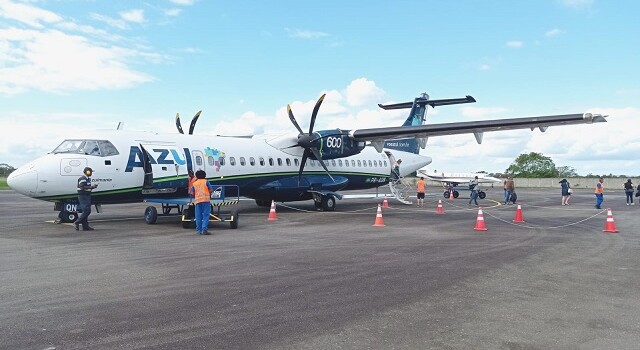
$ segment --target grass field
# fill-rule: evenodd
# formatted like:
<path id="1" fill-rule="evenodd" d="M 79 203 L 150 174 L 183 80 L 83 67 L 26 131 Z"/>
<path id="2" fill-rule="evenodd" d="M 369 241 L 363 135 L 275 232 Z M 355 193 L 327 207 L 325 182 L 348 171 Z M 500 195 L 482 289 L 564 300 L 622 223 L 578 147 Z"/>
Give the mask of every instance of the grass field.
<path id="1" fill-rule="evenodd" d="M 4 177 L 0 177 L 0 189 L 9 189 L 9 188 L 7 184 L 6 178 Z"/>

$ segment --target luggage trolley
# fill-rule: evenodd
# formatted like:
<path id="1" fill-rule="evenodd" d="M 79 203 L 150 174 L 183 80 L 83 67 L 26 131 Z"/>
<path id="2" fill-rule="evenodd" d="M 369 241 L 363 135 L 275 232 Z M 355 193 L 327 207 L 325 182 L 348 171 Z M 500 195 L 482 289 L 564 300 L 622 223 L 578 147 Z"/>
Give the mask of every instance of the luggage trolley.
<path id="1" fill-rule="evenodd" d="M 211 193 L 211 207 L 210 222 L 228 222 L 231 229 L 237 229 L 239 216 L 238 217 L 239 191 L 239 186 L 235 185 L 212 185 L 213 189 Z M 187 207 L 182 212 L 181 220 L 183 228 L 193 228 L 195 221 L 195 206 L 193 203 L 189 203 Z M 230 192 L 237 194 L 235 196 L 227 197 L 225 193 Z M 232 209 L 223 211 L 223 207 Z"/>

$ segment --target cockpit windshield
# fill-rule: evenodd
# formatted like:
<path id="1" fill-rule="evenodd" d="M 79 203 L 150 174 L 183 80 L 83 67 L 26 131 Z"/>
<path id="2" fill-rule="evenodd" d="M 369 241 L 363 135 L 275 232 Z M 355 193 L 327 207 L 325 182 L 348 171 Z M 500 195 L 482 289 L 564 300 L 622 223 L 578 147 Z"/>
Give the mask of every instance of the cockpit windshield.
<path id="1" fill-rule="evenodd" d="M 111 156 L 119 154 L 118 150 L 116 148 L 111 142 L 104 140 L 64 140 L 52 153 L 56 154 L 61 153 L 71 153 L 88 155 L 99 156 Z"/>

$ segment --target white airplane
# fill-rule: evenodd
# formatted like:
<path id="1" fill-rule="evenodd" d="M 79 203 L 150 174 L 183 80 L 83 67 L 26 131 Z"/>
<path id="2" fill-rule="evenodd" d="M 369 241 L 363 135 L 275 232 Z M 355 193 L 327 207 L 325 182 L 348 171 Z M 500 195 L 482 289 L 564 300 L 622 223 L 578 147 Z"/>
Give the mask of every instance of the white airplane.
<path id="1" fill-rule="evenodd" d="M 392 167 L 397 159 L 402 159 L 401 176 L 409 174 L 431 163 L 431 158 L 419 154 L 420 147 L 425 148 L 427 137 L 467 133 L 474 133 L 479 143 L 483 132 L 526 128 L 546 130 L 547 126 L 606 122 L 603 116 L 588 113 L 424 125 L 427 107 L 476 102 L 471 96 L 451 99 L 431 100 L 425 93 L 410 102 L 379 106 L 384 109 L 412 108 L 403 126 L 370 129 L 344 130 L 339 129 L 314 131 L 315 120 L 324 95 L 318 100 L 313 111 L 308 132 L 302 131 L 289 107 L 289 117 L 298 132 L 278 135 L 257 135 L 250 137 L 236 137 L 192 135 L 199 113 L 194 117 L 188 134 L 183 133 L 178 115 L 176 121 L 179 134 L 164 134 L 118 130 L 97 131 L 65 140 L 51 152 L 15 170 L 7 179 L 9 186 L 16 191 L 30 197 L 55 203 L 54 209 L 60 211 L 64 221 L 71 222 L 76 219 L 76 182 L 86 165 L 94 170 L 92 182 L 99 185 L 93 192 L 92 199 L 99 213 L 102 204 L 110 204 L 140 202 L 162 203 L 162 214 L 169 214 L 172 205 L 180 207 L 189 203 L 187 191 L 188 171 L 205 170 L 209 181 L 215 185 L 234 185 L 227 190 L 226 196 L 242 196 L 254 199 L 259 206 L 268 206 L 272 200 L 280 202 L 308 200 L 313 199 L 317 208 L 329 211 L 334 210 L 337 199 L 343 198 L 337 191 L 376 188 L 388 184 Z M 145 221 L 153 224 L 157 218 L 157 210 L 152 206 L 145 209 Z"/>
<path id="2" fill-rule="evenodd" d="M 489 174 L 479 172 L 475 173 L 448 173 L 442 172 L 438 174 L 436 170 L 431 175 L 426 169 L 422 169 L 417 172 L 423 175 L 430 180 L 442 183 L 445 189 L 442 195 L 446 198 L 449 198 L 451 190 L 454 198 L 458 198 L 459 194 L 458 190 L 454 188 L 461 184 L 468 184 L 469 182 L 477 177 L 479 185 L 484 184 L 490 184 L 499 183 L 503 180 L 487 175 Z M 478 194 L 479 198 L 483 199 L 486 197 L 486 193 L 480 189 L 478 189 Z"/>

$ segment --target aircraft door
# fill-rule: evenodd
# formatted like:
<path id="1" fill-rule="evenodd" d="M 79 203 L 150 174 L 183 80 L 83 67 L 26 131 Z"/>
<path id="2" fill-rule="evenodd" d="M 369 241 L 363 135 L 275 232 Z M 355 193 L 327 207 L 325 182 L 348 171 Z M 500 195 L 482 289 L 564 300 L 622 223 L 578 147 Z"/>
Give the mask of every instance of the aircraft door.
<path id="1" fill-rule="evenodd" d="M 193 165 L 193 171 L 195 172 L 198 170 L 202 170 L 207 171 L 206 166 L 206 161 L 205 159 L 202 151 L 192 151 Z"/>

